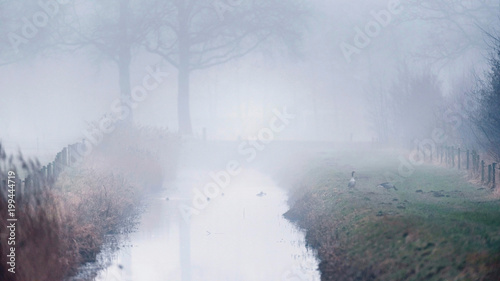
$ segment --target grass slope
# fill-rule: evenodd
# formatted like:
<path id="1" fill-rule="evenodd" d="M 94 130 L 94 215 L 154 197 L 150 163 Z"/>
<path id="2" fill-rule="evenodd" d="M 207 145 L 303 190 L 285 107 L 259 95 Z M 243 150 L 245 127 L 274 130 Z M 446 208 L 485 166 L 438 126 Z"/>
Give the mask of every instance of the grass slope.
<path id="1" fill-rule="evenodd" d="M 309 245 L 318 250 L 322 280 L 500 280 L 500 201 L 494 197 L 491 191 L 469 184 L 462 172 L 432 165 L 416 165 L 412 174 L 396 184 L 398 191 L 376 187 L 384 181 L 386 172 L 397 170 L 399 156 L 393 152 L 363 153 L 358 150 L 341 154 L 325 154 L 311 163 L 296 182 L 291 195 L 291 209 L 284 215 L 306 230 L 306 239 Z M 356 170 L 358 174 L 356 188 L 349 190 L 347 186 L 351 170 Z M 359 159 L 348 163 L 347 159 Z"/>

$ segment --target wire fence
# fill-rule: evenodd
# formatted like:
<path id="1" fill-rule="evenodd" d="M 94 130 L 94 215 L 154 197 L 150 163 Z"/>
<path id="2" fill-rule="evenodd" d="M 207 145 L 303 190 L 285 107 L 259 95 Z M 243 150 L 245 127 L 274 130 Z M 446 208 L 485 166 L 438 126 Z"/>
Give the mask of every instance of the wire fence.
<path id="1" fill-rule="evenodd" d="M 443 145 L 437 147 L 434 151 L 436 155 L 433 154 L 431 149 L 420 154 L 424 156 L 424 160 L 426 156 L 430 162 L 440 164 L 450 168 L 467 171 L 468 177 L 471 179 L 476 179 L 480 180 L 481 184 L 492 188 L 496 188 L 496 179 L 499 168 L 497 163 L 480 154 L 477 150 L 465 149 L 459 147 Z"/>
<path id="2" fill-rule="evenodd" d="M 41 168 L 38 174 L 32 175 L 27 175 L 21 183 L 23 189 L 38 185 L 37 181 L 42 180 L 47 181 L 45 180 L 53 181 L 57 180 L 62 171 L 70 167 L 72 167 L 81 160 L 82 154 L 79 152 L 82 147 L 85 148 L 85 143 L 82 141 L 81 143 L 77 143 L 71 144 L 65 147 L 60 151 L 55 156 L 54 160 L 43 166 Z"/>

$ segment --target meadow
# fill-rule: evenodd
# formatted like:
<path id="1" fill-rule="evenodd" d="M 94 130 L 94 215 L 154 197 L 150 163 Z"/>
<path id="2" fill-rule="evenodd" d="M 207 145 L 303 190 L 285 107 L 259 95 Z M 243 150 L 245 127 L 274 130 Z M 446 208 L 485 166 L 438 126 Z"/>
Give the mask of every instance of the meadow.
<path id="1" fill-rule="evenodd" d="M 300 175 L 295 176 L 290 193 L 290 210 L 284 215 L 305 230 L 308 246 L 317 250 L 323 280 L 500 280 L 500 193 L 498 189 L 485 188 L 469 180 L 465 171 L 443 167 L 435 163 L 427 163 L 413 166 L 412 172 L 397 178 L 392 182 L 398 190 L 383 188 L 377 185 L 387 181 L 388 175 L 398 174 L 401 156 L 408 157 L 404 151 L 390 150 L 353 150 L 330 151 L 319 154 L 303 163 Z M 354 169 L 356 173 L 356 186 L 348 189 L 347 184 Z"/>

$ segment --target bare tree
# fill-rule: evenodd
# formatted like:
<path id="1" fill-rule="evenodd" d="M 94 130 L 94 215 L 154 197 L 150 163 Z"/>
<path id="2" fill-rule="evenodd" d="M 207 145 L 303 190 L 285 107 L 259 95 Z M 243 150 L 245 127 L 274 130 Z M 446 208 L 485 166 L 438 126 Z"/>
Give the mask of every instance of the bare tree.
<path id="1" fill-rule="evenodd" d="M 53 13 L 49 14 L 43 9 L 48 7 L 43 3 L 37 3 L 33 1 L 22 1 L 2 0 L 0 4 L 0 66 L 15 63 L 27 59 L 33 58 L 43 50 L 50 36 L 48 30 L 43 28 L 51 24 L 50 19 L 58 15 Z"/>
<path id="2" fill-rule="evenodd" d="M 376 133 L 378 142 L 386 144 L 391 140 L 391 136 L 393 133 L 394 113 L 393 100 L 389 91 L 380 85 L 374 85 L 374 83 L 370 83 L 370 86 L 365 89 L 368 104 L 367 107 L 367 115 L 368 121 L 371 125 L 372 130 Z"/>
<path id="3" fill-rule="evenodd" d="M 481 86 L 471 93 L 472 96 L 477 99 L 478 105 L 471 118 L 473 123 L 476 127 L 478 132 L 478 143 L 498 161 L 500 161 L 500 78 L 500 40 L 497 39 L 497 46 L 491 55 L 489 60 L 490 64 L 490 71 L 486 74 L 486 78 L 480 81 Z"/>
<path id="4" fill-rule="evenodd" d="M 490 32 L 499 24 L 500 4 L 497 0 L 482 0 L 478 1 L 462 0 L 410 0 L 405 2 L 405 11 L 402 22 L 423 22 L 431 24 L 427 40 L 427 48 L 424 48 L 422 52 L 416 53 L 417 57 L 425 59 L 430 62 L 444 65 L 471 52 L 478 51 L 484 51 L 488 47 L 483 35 L 485 30 Z"/>
<path id="5" fill-rule="evenodd" d="M 64 17 L 60 19 L 59 24 L 54 31 L 54 44 L 67 51 L 91 50 L 100 59 L 104 58 L 110 60 L 116 64 L 118 70 L 119 84 L 122 102 L 120 112 L 126 124 L 130 124 L 132 119 L 132 107 L 130 102 L 131 94 L 130 69 L 133 56 L 138 54 L 146 39 L 148 31 L 157 12 L 154 1 L 122 0 L 76 0 L 71 2 L 65 11 Z"/>
<path id="6" fill-rule="evenodd" d="M 178 113 L 179 131 L 184 134 L 192 134 L 192 127 L 190 113 L 189 93 L 190 75 L 192 71 L 209 68 L 245 56 L 260 47 L 277 43 L 284 43 L 288 50 L 297 51 L 297 45 L 301 38 L 301 28 L 303 27 L 306 10 L 302 0 L 252 0 L 226 1 L 218 0 L 212 1 L 190 0 L 167 0 L 158 2 L 157 9 L 164 14 L 155 19 L 155 32 L 149 33 L 147 49 L 151 52 L 159 55 L 178 69 Z"/>
<path id="7" fill-rule="evenodd" d="M 406 144 L 410 144 L 410 142 L 418 138 L 424 138 L 430 136 L 432 129 L 436 127 L 438 118 L 438 111 L 443 102 L 440 83 L 436 75 L 427 70 L 422 72 L 411 70 L 408 65 L 403 65 L 398 71 L 398 76 L 390 91 L 393 100 L 394 112 L 394 123 L 398 138 Z"/>

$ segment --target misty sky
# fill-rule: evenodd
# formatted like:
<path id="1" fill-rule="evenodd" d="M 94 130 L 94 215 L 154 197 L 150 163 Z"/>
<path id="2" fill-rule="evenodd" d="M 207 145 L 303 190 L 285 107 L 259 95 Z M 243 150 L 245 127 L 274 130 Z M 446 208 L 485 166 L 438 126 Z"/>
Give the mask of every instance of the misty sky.
<path id="1" fill-rule="evenodd" d="M 474 68 L 483 70 L 488 47 L 481 31 L 474 22 L 452 15 L 453 21 L 414 19 L 423 12 L 404 5 L 401 13 L 392 16 L 391 21 L 357 54 L 352 55 L 349 63 L 339 46 L 343 43 L 353 44 L 356 27 L 363 28 L 374 19 L 371 13 L 387 9 L 389 1 L 338 1 L 310 0 L 313 14 L 303 42 L 301 58 L 279 50 L 255 52 L 243 58 L 217 67 L 193 72 L 191 79 L 192 118 L 194 134 L 199 134 L 205 126 L 210 139 L 222 139 L 251 138 L 253 133 L 268 122 L 268 113 L 274 108 L 286 107 L 296 114 L 296 119 L 280 137 L 284 139 L 311 139 L 348 141 L 352 133 L 355 141 L 370 140 L 373 136 L 367 121 L 366 107 L 370 106 L 367 98 L 373 85 L 389 85 L 398 65 L 405 63 L 416 69 L 429 68 L 440 76 L 444 94 L 448 94 L 454 83 Z M 96 60 L 84 52 L 71 55 L 55 55 L 28 60 L 0 67 L 0 77 L 2 108 L 0 115 L 0 138 L 10 151 L 19 147 L 27 153 L 53 154 L 62 146 L 82 139 L 87 123 L 96 120 L 108 112 L 113 101 L 119 97 L 117 67 L 110 62 Z M 172 131 L 177 131 L 176 110 L 176 70 L 155 56 L 144 53 L 134 58 L 131 69 L 132 85 L 140 83 L 146 73 L 146 65 L 159 65 L 163 71 L 169 72 L 170 76 L 140 104 L 134 113 L 134 121 L 138 124 L 169 127 Z M 498 20 L 498 1 L 479 1 L 487 7 L 479 11 L 481 28 L 491 31 Z M 436 59 L 430 57 L 445 51 L 453 53 Z"/>

